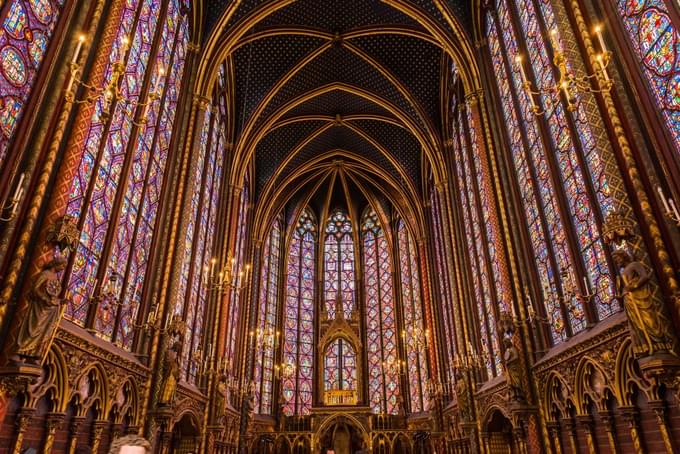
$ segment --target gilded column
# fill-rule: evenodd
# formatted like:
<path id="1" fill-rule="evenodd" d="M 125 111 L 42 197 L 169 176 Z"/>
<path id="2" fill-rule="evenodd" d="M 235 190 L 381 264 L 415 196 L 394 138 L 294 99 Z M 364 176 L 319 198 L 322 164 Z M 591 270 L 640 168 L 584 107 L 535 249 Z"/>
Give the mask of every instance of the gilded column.
<path id="1" fill-rule="evenodd" d="M 593 432 L 593 420 L 591 415 L 577 415 L 578 424 L 585 434 L 587 446 L 590 454 L 597 454 Z"/>
<path id="2" fill-rule="evenodd" d="M 92 453 L 95 454 L 99 452 L 99 447 L 101 442 L 101 438 L 103 434 L 105 428 L 108 423 L 107 421 L 95 421 L 93 430 L 92 443 Z"/>
<path id="3" fill-rule="evenodd" d="M 42 453 L 45 454 L 51 454 L 53 449 L 54 444 L 54 440 L 56 432 L 61 426 L 63 422 L 64 415 L 60 413 L 52 413 L 47 415 L 45 425 L 46 423 L 46 438 L 43 446 Z"/>
<path id="4" fill-rule="evenodd" d="M 639 414 L 637 409 L 634 407 L 620 407 L 620 410 L 624 419 L 627 423 L 629 428 L 635 454 L 645 454 L 646 451 L 644 450 L 640 436 Z"/>
<path id="5" fill-rule="evenodd" d="M 674 454 L 675 452 L 667 423 L 665 403 L 662 401 L 652 401 L 648 403 L 654 412 L 664 444 L 665 449 L 668 454 Z"/>
<path id="6" fill-rule="evenodd" d="M 561 441 L 560 427 L 559 422 L 550 422 L 547 426 L 550 436 L 551 441 L 552 439 L 552 445 L 554 449 L 555 454 L 562 454 Z"/>
<path id="7" fill-rule="evenodd" d="M 26 430 L 30 423 L 34 410 L 30 409 L 22 409 L 17 416 L 15 422 L 16 431 L 14 436 L 13 445 L 11 450 L 12 454 L 20 454 L 22 450 L 23 440 Z"/>
<path id="8" fill-rule="evenodd" d="M 576 437 L 576 421 L 570 417 L 565 421 L 566 431 L 568 432 L 571 451 L 574 454 L 579 454 L 578 445 Z"/>
<path id="9" fill-rule="evenodd" d="M 85 418 L 81 416 L 74 416 L 71 421 L 69 425 L 69 435 L 67 449 L 67 454 L 75 454 L 77 446 L 77 439 L 79 430 L 81 425 Z"/>
<path id="10" fill-rule="evenodd" d="M 610 451 L 613 454 L 618 454 L 618 448 L 616 440 L 614 418 L 613 414 L 609 411 L 601 411 L 599 413 L 606 432 Z"/>
<path id="11" fill-rule="evenodd" d="M 189 210 L 183 208 L 189 199 L 184 197 L 185 190 L 194 186 L 192 176 L 195 172 L 196 160 L 190 158 L 196 156 L 200 141 L 200 129 L 203 125 L 206 110 L 208 106 L 208 99 L 196 94 L 192 101 L 192 106 L 187 128 L 188 134 L 184 151 L 181 156 L 179 173 L 177 181 L 176 194 L 170 220 L 170 230 L 165 257 L 165 264 L 162 274 L 162 283 L 160 288 L 158 314 L 165 314 L 167 320 L 172 316 L 183 258 L 182 249 L 176 251 L 178 243 L 183 237 L 188 221 Z M 154 382 L 155 374 L 150 374 L 144 388 L 143 405 L 139 421 L 143 421 L 146 426 L 145 431 L 150 429 L 150 418 L 146 418 L 153 399 Z M 150 353 L 149 363 L 154 368 L 159 358 L 159 347 L 161 334 L 159 329 L 153 337 Z M 190 50 L 197 51 L 196 47 L 190 45 Z M 146 433 L 148 439 L 152 434 Z"/>

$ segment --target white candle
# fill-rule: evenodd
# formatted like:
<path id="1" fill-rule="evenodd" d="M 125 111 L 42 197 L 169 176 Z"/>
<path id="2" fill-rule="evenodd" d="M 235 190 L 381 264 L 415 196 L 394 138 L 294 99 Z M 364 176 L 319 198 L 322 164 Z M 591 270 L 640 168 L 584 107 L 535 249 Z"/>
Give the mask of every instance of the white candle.
<path id="1" fill-rule="evenodd" d="M 71 63 L 73 64 L 77 64 L 77 61 L 79 57 L 82 47 L 83 43 L 85 39 L 84 35 L 79 35 L 78 39 Z"/>
<path id="2" fill-rule="evenodd" d="M 597 25 L 595 28 L 595 33 L 598 39 L 602 52 L 607 52 L 607 51 L 603 38 L 602 33 L 602 29 L 601 25 Z"/>
<path id="3" fill-rule="evenodd" d="M 15 192 L 12 198 L 13 201 L 18 201 L 20 198 L 23 190 L 22 186 L 25 179 L 25 173 L 21 172 L 20 177 L 16 187 Z"/>
<path id="4" fill-rule="evenodd" d="M 527 79 L 526 76 L 524 68 L 522 63 L 522 59 L 521 56 L 518 55 L 515 60 L 516 60 L 521 77 L 523 83 L 525 83 Z"/>
<path id="5" fill-rule="evenodd" d="M 670 213 L 671 211 L 667 201 L 666 200 L 665 195 L 661 187 L 657 185 L 657 191 L 662 202 L 663 203 L 666 214 Z"/>
<path id="6" fill-rule="evenodd" d="M 676 220 L 680 221 L 680 213 L 673 199 L 669 197 L 668 201 L 670 204 Z"/>
<path id="7" fill-rule="evenodd" d="M 603 76 L 606 82 L 610 80 L 608 74 L 606 70 L 606 66 L 604 60 L 604 58 L 602 54 L 601 54 L 597 56 L 597 59 L 600 65 Z"/>
<path id="8" fill-rule="evenodd" d="M 586 276 L 583 277 L 584 288 L 587 293 L 589 293 L 589 284 L 588 280 Z"/>

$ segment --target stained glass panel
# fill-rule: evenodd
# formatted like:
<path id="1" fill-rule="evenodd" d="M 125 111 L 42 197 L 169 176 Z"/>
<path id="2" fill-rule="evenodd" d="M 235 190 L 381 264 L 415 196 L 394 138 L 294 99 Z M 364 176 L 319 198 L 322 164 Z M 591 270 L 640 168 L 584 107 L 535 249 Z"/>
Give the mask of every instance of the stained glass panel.
<path id="1" fill-rule="evenodd" d="M 3 4 L 4 17 L 0 17 L 1 28 L 0 29 L 0 169 L 3 166 L 7 152 L 28 100 L 31 94 L 31 90 L 37 76 L 62 10 L 62 2 L 47 0 L 39 2 L 23 0 L 10 0 L 8 5 Z"/>
<path id="2" fill-rule="evenodd" d="M 364 287 L 366 294 L 366 312 L 369 398 L 371 407 L 374 413 L 383 413 L 394 414 L 398 413 L 399 376 L 402 365 L 397 349 L 397 333 L 393 289 L 393 279 L 390 252 L 386 238 L 375 211 L 371 210 L 365 213 L 362 223 L 364 268 Z"/>
<path id="3" fill-rule="evenodd" d="M 275 221 L 271 229 L 263 250 L 262 269 L 260 282 L 259 305 L 257 326 L 255 334 L 256 355 L 254 381 L 256 385 L 255 399 L 256 403 L 255 411 L 262 414 L 271 414 L 272 410 L 273 377 L 274 365 L 274 353 L 280 341 L 280 332 L 277 327 L 277 315 L 278 283 L 280 268 L 280 253 L 282 236 L 281 227 L 281 215 Z"/>
<path id="4" fill-rule="evenodd" d="M 680 48 L 680 35 L 670 16 L 671 9 L 675 7 L 670 0 L 616 0 L 616 4 L 621 20 L 650 91 L 659 109 L 675 145 L 676 151 L 680 152 L 680 60 L 677 53 Z"/>
<path id="5" fill-rule="evenodd" d="M 402 335 L 407 357 L 407 373 L 409 389 L 410 407 L 411 412 L 416 413 L 421 412 L 429 408 L 429 396 L 425 389 L 428 378 L 428 371 L 426 349 L 427 332 L 424 328 L 417 255 L 415 245 L 404 221 L 400 220 L 397 227 L 398 239 L 399 264 L 401 277 L 401 288 L 404 319 L 404 328 Z"/>
<path id="6" fill-rule="evenodd" d="M 294 229 L 287 260 L 287 293 L 284 314 L 284 330 L 282 388 L 285 402 L 283 411 L 287 415 L 304 415 L 309 413 L 312 399 L 313 329 L 314 314 L 315 240 L 316 227 L 310 212 L 305 210 L 300 217 Z"/>
<path id="7" fill-rule="evenodd" d="M 324 295 L 326 310 L 330 319 L 335 318 L 336 298 L 340 298 L 342 302 L 343 314 L 346 319 L 350 318 L 354 307 L 355 293 L 354 254 L 354 243 L 352 237 L 352 227 L 350 219 L 344 211 L 336 210 L 331 215 L 326 223 L 324 245 Z"/>

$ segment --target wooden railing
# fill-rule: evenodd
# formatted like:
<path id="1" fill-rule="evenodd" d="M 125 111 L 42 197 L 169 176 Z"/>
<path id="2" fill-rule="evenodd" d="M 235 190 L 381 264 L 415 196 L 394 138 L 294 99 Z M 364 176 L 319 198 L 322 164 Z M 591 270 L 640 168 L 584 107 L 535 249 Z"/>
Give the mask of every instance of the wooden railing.
<path id="1" fill-rule="evenodd" d="M 326 405 L 331 406 L 337 406 L 356 405 L 357 401 L 357 392 L 354 390 L 329 390 L 325 391 L 324 400 Z"/>

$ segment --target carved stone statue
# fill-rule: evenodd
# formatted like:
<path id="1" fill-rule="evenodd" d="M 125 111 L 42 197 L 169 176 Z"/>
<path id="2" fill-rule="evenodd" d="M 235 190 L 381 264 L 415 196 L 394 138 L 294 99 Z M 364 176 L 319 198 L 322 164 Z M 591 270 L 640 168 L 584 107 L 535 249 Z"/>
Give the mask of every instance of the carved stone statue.
<path id="1" fill-rule="evenodd" d="M 455 388 L 458 406 L 459 413 L 463 422 L 468 422 L 472 420 L 472 413 L 470 397 L 470 391 L 465 378 L 461 372 L 457 372 L 456 377 Z"/>
<path id="2" fill-rule="evenodd" d="M 215 395 L 215 419 L 218 423 L 222 423 L 226 412 L 226 407 L 228 392 L 227 382 L 227 378 L 226 374 L 219 374 L 217 380 L 216 390 Z"/>
<path id="3" fill-rule="evenodd" d="M 519 354 L 512 341 L 512 337 L 504 337 L 503 341 L 505 349 L 503 357 L 503 361 L 505 370 L 507 383 L 510 391 L 512 400 L 519 401 L 525 400 L 524 393 L 522 389 L 522 369 Z"/>
<path id="4" fill-rule="evenodd" d="M 245 422 L 246 432 L 250 431 L 252 427 L 253 417 L 255 409 L 255 384 L 256 383 L 252 382 L 249 390 L 245 397 L 244 404 L 244 408 Z"/>
<path id="5" fill-rule="evenodd" d="M 671 323 L 665 314 L 661 302 L 654 299 L 652 293 L 652 289 L 650 285 L 650 275 L 644 264 L 635 260 L 629 251 L 625 248 L 616 248 L 611 255 L 620 271 L 620 282 L 617 282 L 617 292 L 623 297 L 623 304 L 628 320 L 635 353 L 651 356 L 656 353 L 664 353 L 673 351 L 674 345 L 674 338 L 671 331 Z"/>
<path id="6" fill-rule="evenodd" d="M 159 399 L 159 404 L 164 405 L 170 405 L 173 403 L 180 374 L 180 367 L 179 363 L 180 359 L 181 342 L 175 342 L 166 350 L 163 362 L 163 369 L 161 385 L 161 391 Z"/>
<path id="7" fill-rule="evenodd" d="M 65 269 L 67 262 L 66 258 L 59 256 L 47 263 L 36 277 L 28 294 L 28 308 L 19 322 L 13 353 L 11 360 L 15 362 L 22 362 L 39 363 L 49 347 L 51 339 L 62 314 L 62 306 L 65 301 L 59 298 L 62 288 L 59 273 Z"/>
<path id="8" fill-rule="evenodd" d="M 397 401 L 397 405 L 398 415 L 402 417 L 406 417 L 406 412 L 404 399 L 402 395 L 398 393 L 396 397 Z"/>

